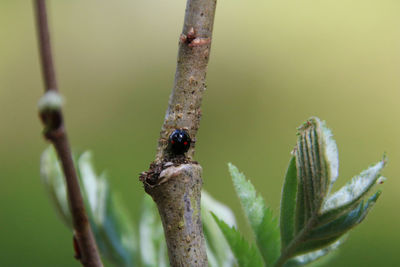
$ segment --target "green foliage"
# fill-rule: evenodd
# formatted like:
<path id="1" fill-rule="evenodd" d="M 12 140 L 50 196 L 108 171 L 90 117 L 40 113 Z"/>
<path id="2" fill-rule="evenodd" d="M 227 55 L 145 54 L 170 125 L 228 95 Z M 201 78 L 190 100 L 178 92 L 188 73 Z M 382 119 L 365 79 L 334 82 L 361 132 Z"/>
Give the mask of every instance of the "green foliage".
<path id="1" fill-rule="evenodd" d="M 385 158 L 353 178 L 337 192 L 329 193 L 338 176 L 338 156 L 336 144 L 329 129 L 317 118 L 311 118 L 298 129 L 298 140 L 287 170 L 282 193 L 280 223 L 274 216 L 254 187 L 234 165 L 229 164 L 229 169 L 235 189 L 254 235 L 255 245 L 246 241 L 236 227 L 236 223 L 232 212 L 229 208 L 215 200 L 204 191 L 202 195 L 202 218 L 210 267 L 230 267 L 235 265 L 235 258 L 239 266 L 259 267 L 268 266 L 301 266 L 315 261 L 337 249 L 344 240 L 347 232 L 362 221 L 380 196 L 381 192 L 377 191 L 368 198 L 367 196 L 374 186 L 383 182 L 384 178 L 380 174 L 386 163 Z M 86 152 L 80 156 L 77 162 L 81 188 L 91 225 L 102 255 L 117 266 L 168 266 L 166 243 L 156 206 L 147 194 L 144 199 L 139 227 L 140 239 L 136 234 L 137 230 L 122 204 L 111 190 L 104 175 L 97 175 L 93 167 L 90 153 Z M 49 195 L 64 223 L 72 229 L 71 216 L 68 207 L 65 184 L 59 161 L 53 148 L 48 148 L 43 153 L 41 163 L 41 175 Z"/>
<path id="2" fill-rule="evenodd" d="M 50 145 L 43 153 L 41 157 L 41 161 L 40 170 L 42 181 L 49 196 L 51 201 L 54 205 L 57 213 L 60 217 L 63 223 L 68 227 L 72 229 L 72 219 L 70 214 L 65 182 L 64 176 L 61 169 L 60 162 L 59 163 L 55 150 Z"/>
<path id="3" fill-rule="evenodd" d="M 236 192 L 240 200 L 244 211 L 255 236 L 257 246 L 267 266 L 272 266 L 279 256 L 280 244 L 280 236 L 278 222 L 273 216 L 271 210 L 265 206 L 265 203 L 262 197 L 257 195 L 254 187 L 250 181 L 246 181 L 244 174 L 240 173 L 234 165 L 228 164 Z"/>
<path id="4" fill-rule="evenodd" d="M 297 177 L 296 160 L 294 156 L 291 159 L 287 170 L 283 188 L 281 204 L 280 222 L 281 238 L 282 247 L 286 247 L 293 238 L 295 233 L 294 225 L 296 205 L 297 181 Z"/>
<path id="5" fill-rule="evenodd" d="M 223 234 L 220 229 L 213 217 L 212 214 L 218 214 L 219 218 L 223 218 L 223 222 L 231 227 L 236 226 L 236 221 L 232 211 L 226 206 L 212 198 L 206 191 L 203 191 L 201 198 L 201 212 L 204 234 L 206 239 L 207 253 L 209 265 L 211 267 L 230 267 L 235 265 L 235 259 L 232 253 L 229 245 L 225 239 Z"/>
<path id="6" fill-rule="evenodd" d="M 95 171 L 92 162 L 92 156 L 90 152 L 85 152 L 79 157 L 78 164 L 78 172 L 84 195 L 84 198 L 89 211 L 89 216 L 92 220 L 93 231 L 101 251 L 103 251 L 103 255 L 120 266 L 131 266 L 137 256 L 137 247 L 135 227 L 127 215 L 126 209 L 116 194 L 112 192 L 104 174 L 98 176 Z"/>
<path id="7" fill-rule="evenodd" d="M 163 231 L 162 225 L 159 218 L 156 206 L 150 196 L 144 195 L 141 213 L 141 218 L 139 227 L 140 237 L 140 251 L 142 262 L 142 266 L 147 267 L 161 267 L 168 266 L 168 260 L 166 256 L 166 244 Z"/>
<path id="8" fill-rule="evenodd" d="M 138 230 L 132 220 L 128 218 L 126 210 L 115 194 L 110 188 L 104 175 L 97 176 L 93 166 L 90 153 L 86 152 L 79 157 L 77 163 L 80 186 L 89 218 L 101 255 L 116 266 L 134 266 L 157 267 L 169 266 L 166 244 L 162 226 L 158 213 L 156 205 L 148 195 L 144 196 Z M 232 267 L 236 263 L 229 246 L 210 212 L 217 214 L 228 226 L 235 226 L 236 222 L 232 211 L 226 206 L 215 200 L 205 192 L 202 192 L 201 206 L 202 210 L 202 218 L 210 267 Z M 65 181 L 55 150 L 51 146 L 43 152 L 41 162 L 41 174 L 44 185 L 49 194 L 50 198 L 63 222 L 72 230 L 72 222 L 67 199 Z M 138 239 L 137 232 L 141 233 Z"/>
<path id="9" fill-rule="evenodd" d="M 333 140 L 331 131 L 317 118 L 312 118 L 299 128 L 297 145 L 295 149 L 297 176 L 297 194 L 295 203 L 296 209 L 292 223 L 281 222 L 281 232 L 293 233 L 294 227 L 294 236 L 285 235 L 280 263 L 283 263 L 294 256 L 299 255 L 305 256 L 309 253 L 307 257 L 312 260 L 313 255 L 323 255 L 336 248 L 341 242 L 336 242 L 349 230 L 358 224 L 364 219 L 368 212 L 379 196 L 380 192 L 376 193 L 364 203 L 363 199 L 380 178 L 380 173 L 385 164 L 384 160 L 373 166 L 352 179 L 349 183 L 333 194 L 329 194 L 332 186 L 338 176 L 338 155 L 335 141 Z M 293 198 L 293 188 L 288 188 L 291 184 L 285 182 L 282 197 L 282 203 Z M 302 262 L 301 258 L 297 258 L 298 262 Z"/>
<path id="10" fill-rule="evenodd" d="M 137 240 L 134 226 L 132 220 L 128 218 L 126 210 L 119 200 L 117 195 L 110 190 L 108 183 L 104 175 L 97 175 L 93 167 L 91 153 L 87 152 L 81 155 L 77 161 L 77 168 L 81 189 L 85 204 L 86 209 L 97 243 L 102 255 L 111 262 L 119 266 L 133 266 L 137 256 Z M 45 186 L 63 222 L 72 230 L 71 215 L 68 206 L 65 181 L 55 150 L 50 146 L 43 153 L 41 163 L 41 175 Z"/>
<path id="11" fill-rule="evenodd" d="M 316 261 L 327 255 L 329 253 L 334 251 L 342 244 L 346 237 L 340 239 L 332 244 L 322 249 L 318 250 L 298 256 L 295 257 L 287 261 L 284 265 L 286 267 L 304 266 L 305 265 Z"/>
<path id="12" fill-rule="evenodd" d="M 215 220 L 220 228 L 225 237 L 229 244 L 238 262 L 240 267 L 260 267 L 264 266 L 263 260 L 261 256 L 259 251 L 253 246 L 248 243 L 234 227 L 229 227 L 226 223 L 221 220 L 216 217 L 218 216 L 213 215 Z"/>
<path id="13" fill-rule="evenodd" d="M 335 193 L 330 193 L 333 183 L 338 179 L 338 156 L 336 144 L 332 137 L 332 132 L 326 127 L 325 123 L 314 117 L 298 128 L 298 140 L 287 170 L 282 193 L 280 221 L 280 232 L 270 210 L 266 207 L 262 198 L 256 194 L 255 188 L 235 166 L 229 163 L 229 168 L 235 188 L 245 214 L 255 235 L 256 244 L 264 263 L 255 266 L 301 266 L 315 261 L 337 249 L 344 240 L 347 232 L 361 222 L 366 216 L 379 197 L 381 192 L 377 192 L 365 200 L 374 185 L 382 183 L 385 179 L 380 174 L 386 162 L 385 158 L 353 178 L 353 179 Z M 228 227 L 216 219 L 230 246 L 240 266 L 249 262 L 249 257 L 257 257 L 250 244 L 243 240 L 240 234 L 236 229 Z"/>

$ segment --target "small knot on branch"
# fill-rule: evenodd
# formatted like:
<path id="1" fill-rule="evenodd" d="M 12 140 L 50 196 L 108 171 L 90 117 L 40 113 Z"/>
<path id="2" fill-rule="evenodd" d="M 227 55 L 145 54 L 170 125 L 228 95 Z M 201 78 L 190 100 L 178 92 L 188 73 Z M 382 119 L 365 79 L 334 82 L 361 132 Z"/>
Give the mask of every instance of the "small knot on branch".
<path id="1" fill-rule="evenodd" d="M 185 44 L 186 44 L 190 47 L 193 47 L 205 45 L 211 43 L 211 39 L 210 37 L 206 38 L 197 37 L 196 34 L 196 32 L 192 26 L 186 34 L 184 34 L 182 33 L 180 37 L 180 43 Z"/>
<path id="2" fill-rule="evenodd" d="M 61 111 L 62 106 L 64 101 L 61 95 L 57 92 L 53 90 L 50 90 L 44 94 L 40 99 L 38 103 L 39 115 L 44 126 L 44 130 L 43 133 L 46 139 L 52 140 L 58 135 L 62 134 L 63 119 Z"/>
<path id="3" fill-rule="evenodd" d="M 161 162 L 153 162 L 151 163 L 148 171 L 140 173 L 139 180 L 144 183 L 145 188 L 152 188 L 160 185 L 164 183 L 170 179 L 172 175 L 166 175 L 169 173 L 164 171 L 171 167 L 177 167 L 186 164 L 198 164 L 198 162 L 189 160 L 185 157 L 181 155 L 173 158 L 165 159 Z"/>

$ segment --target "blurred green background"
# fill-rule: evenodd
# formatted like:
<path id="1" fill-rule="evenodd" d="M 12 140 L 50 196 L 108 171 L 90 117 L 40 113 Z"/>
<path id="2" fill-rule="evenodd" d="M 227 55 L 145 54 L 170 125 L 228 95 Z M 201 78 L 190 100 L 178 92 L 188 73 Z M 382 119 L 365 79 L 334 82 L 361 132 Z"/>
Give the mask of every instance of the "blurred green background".
<path id="1" fill-rule="evenodd" d="M 198 137 L 196 158 L 204 168 L 204 187 L 217 199 L 231 206 L 239 220 L 239 228 L 250 233 L 244 220 L 227 169 L 227 161 L 236 164 L 251 180 L 270 206 L 278 213 L 283 178 L 296 138 L 296 127 L 313 114 L 325 120 L 333 130 L 340 152 L 340 176 L 336 187 L 371 164 L 379 160 L 386 151 L 390 161 L 383 175 L 389 178 L 383 186 L 384 193 L 365 222 L 352 231 L 348 240 L 328 266 L 400 266 L 399 196 L 400 152 L 400 104 L 400 2 L 393 0 L 293 0 L 218 0 L 211 57 L 207 76 L 208 86 L 203 103 L 203 117 Z M 66 99 L 65 115 L 68 131 L 74 150 L 78 153 L 88 149 L 93 150 L 98 171 L 107 170 L 111 185 L 126 203 L 133 218 L 137 218 L 143 191 L 138 175 L 154 158 L 158 135 L 165 113 L 175 71 L 178 39 L 182 26 L 185 1 L 140 0 L 134 1 L 83 1 L 51 1 L 49 9 L 59 88 Z M 38 118 L 36 104 L 43 91 L 31 1 L 1 0 L 0 5 L 0 245 L 0 266 L 80 266 L 73 258 L 71 234 L 58 219 L 39 180 L 39 157 L 46 145 L 41 135 L 42 128 Z"/>

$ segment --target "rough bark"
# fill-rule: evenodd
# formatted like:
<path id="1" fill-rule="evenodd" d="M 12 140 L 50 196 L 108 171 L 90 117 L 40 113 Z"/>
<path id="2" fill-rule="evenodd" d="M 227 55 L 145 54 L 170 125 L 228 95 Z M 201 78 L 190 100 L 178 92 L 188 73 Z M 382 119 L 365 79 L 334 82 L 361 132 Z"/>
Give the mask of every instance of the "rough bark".
<path id="1" fill-rule="evenodd" d="M 160 134 L 155 162 L 150 165 L 149 171 L 142 173 L 140 179 L 143 183 L 146 191 L 156 203 L 163 223 L 164 231 L 167 242 L 168 252 L 171 266 L 175 267 L 190 266 L 208 266 L 205 242 L 201 221 L 200 202 L 202 181 L 200 164 L 192 160 L 201 116 L 201 105 L 203 94 L 206 88 L 205 79 L 210 52 L 216 0 L 188 0 L 186 10 L 183 31 L 179 39 L 179 48 L 174 87 L 171 94 L 168 107 Z M 168 140 L 171 133 L 177 129 L 183 129 L 187 131 L 193 141 L 188 151 L 183 155 L 173 155 L 168 149 Z"/>
<path id="2" fill-rule="evenodd" d="M 182 164 L 176 167 L 169 167 L 162 171 L 159 178 L 164 182 L 160 186 L 152 187 L 147 187 L 146 190 L 153 198 L 157 205 L 162 221 L 167 244 L 169 257 L 171 266 L 207 266 L 207 258 L 201 220 L 200 205 L 200 198 L 202 183 L 201 174 L 202 170 L 200 166 L 195 164 Z"/>
<path id="3" fill-rule="evenodd" d="M 160 135 L 156 159 L 156 161 L 160 161 L 164 158 L 168 139 L 171 132 L 178 128 L 183 128 L 187 130 L 194 141 L 198 130 L 201 116 L 201 105 L 203 94 L 206 88 L 206 70 L 209 58 L 211 45 L 211 41 L 216 4 L 216 0 L 188 0 L 187 4 L 183 30 L 179 42 L 179 48 L 174 86 L 173 90 L 170 96 L 169 103 Z M 187 153 L 187 157 L 192 159 L 194 152 L 194 144 Z"/>

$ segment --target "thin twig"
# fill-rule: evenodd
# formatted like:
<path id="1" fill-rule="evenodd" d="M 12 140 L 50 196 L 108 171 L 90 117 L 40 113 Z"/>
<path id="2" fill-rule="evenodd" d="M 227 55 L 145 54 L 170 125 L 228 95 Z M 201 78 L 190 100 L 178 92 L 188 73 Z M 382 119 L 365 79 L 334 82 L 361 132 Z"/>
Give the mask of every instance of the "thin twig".
<path id="1" fill-rule="evenodd" d="M 40 116 L 45 126 L 44 135 L 54 145 L 62 164 L 67 186 L 67 193 L 69 201 L 69 205 L 73 219 L 74 231 L 74 238 L 77 242 L 76 254 L 83 266 L 94 266 L 96 267 L 103 266 L 100 258 L 95 240 L 86 214 L 82 197 L 78 181 L 77 173 L 75 169 L 62 115 L 61 106 L 57 107 L 44 105 L 40 109 Z M 43 75 L 46 94 L 53 91 L 56 95 L 58 91 L 52 54 L 48 26 L 45 0 L 35 0 L 34 4 L 36 13 L 38 35 Z"/>
<path id="2" fill-rule="evenodd" d="M 202 182 L 201 174 L 202 170 L 197 162 L 192 161 L 201 115 L 201 108 L 202 97 L 206 87 L 205 83 L 206 71 L 210 53 L 213 26 L 216 4 L 216 0 L 188 0 L 186 10 L 183 31 L 179 39 L 179 48 L 174 87 L 170 97 L 169 104 L 161 131 L 155 160 L 151 165 L 149 171 L 142 173 L 140 179 L 144 184 L 146 192 L 151 195 L 157 205 L 163 224 L 167 245 L 171 267 L 194 266 L 208 266 L 205 242 L 200 214 L 200 202 Z M 184 130 L 189 134 L 192 141 L 191 146 L 185 155 L 174 155 L 168 148 L 168 137 L 177 129 Z"/>

